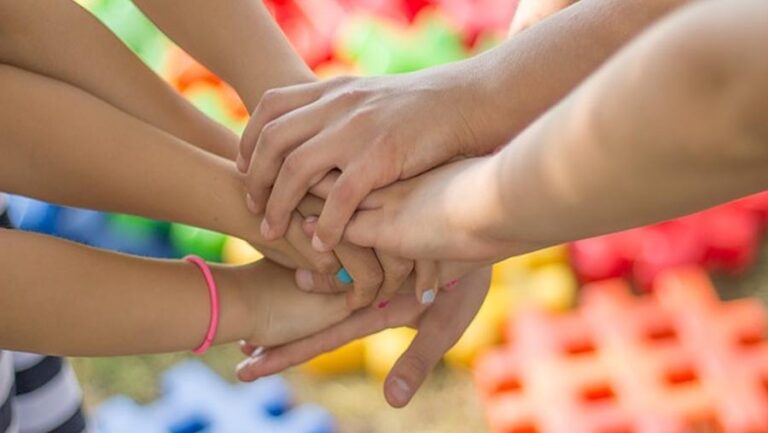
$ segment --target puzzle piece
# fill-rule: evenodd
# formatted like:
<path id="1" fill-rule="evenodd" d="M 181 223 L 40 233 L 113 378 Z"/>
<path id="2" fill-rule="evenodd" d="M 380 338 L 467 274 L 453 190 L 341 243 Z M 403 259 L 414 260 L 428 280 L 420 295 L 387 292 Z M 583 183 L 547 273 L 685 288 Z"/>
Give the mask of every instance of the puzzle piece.
<path id="1" fill-rule="evenodd" d="M 632 277 L 642 288 L 650 288 L 655 277 L 667 269 L 687 265 L 700 265 L 712 270 L 719 270 L 734 274 L 741 273 L 753 263 L 757 254 L 762 233 L 768 221 L 768 193 L 762 193 L 704 211 L 670 221 L 603 236 L 573 242 L 570 246 L 572 264 L 583 282 L 590 282 L 609 278 Z"/>
<path id="2" fill-rule="evenodd" d="M 475 365 L 476 384 L 485 402 L 492 431 L 500 433 L 634 433 L 679 432 L 768 433 L 768 344 L 765 340 L 766 313 L 759 301 L 748 299 L 721 303 L 704 272 L 696 267 L 665 272 L 657 281 L 654 296 L 634 297 L 625 281 L 617 279 L 591 284 L 584 288 L 583 302 L 577 311 L 562 316 L 533 311 L 522 315 L 508 327 L 508 345 L 483 355 Z"/>
<path id="3" fill-rule="evenodd" d="M 287 384 L 280 376 L 271 376 L 250 384 L 230 385 L 201 363 L 196 361 L 187 361 L 176 366 L 163 375 L 163 396 L 157 401 L 143 407 L 123 396 L 113 398 L 101 404 L 94 413 L 94 421 L 99 433 L 248 433 L 333 433 L 336 429 L 335 422 L 328 412 L 316 405 L 293 406 L 293 397 Z"/>

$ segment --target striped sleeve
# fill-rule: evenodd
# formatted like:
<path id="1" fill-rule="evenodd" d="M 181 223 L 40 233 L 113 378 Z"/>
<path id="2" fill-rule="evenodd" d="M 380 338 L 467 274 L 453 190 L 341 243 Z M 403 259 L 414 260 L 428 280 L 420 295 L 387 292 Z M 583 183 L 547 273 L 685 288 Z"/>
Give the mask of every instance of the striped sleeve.
<path id="1" fill-rule="evenodd" d="M 14 378 L 13 361 L 10 353 L 6 352 L 0 351 L 0 433 L 17 433 L 18 429 L 15 422 L 12 404 L 13 402 L 11 398 L 14 393 Z"/>
<path id="2" fill-rule="evenodd" d="M 86 431 L 86 422 L 81 408 L 82 396 L 74 371 L 62 358 L 25 353 L 14 353 L 15 373 L 15 407 L 20 426 L 19 433 L 81 433 Z"/>

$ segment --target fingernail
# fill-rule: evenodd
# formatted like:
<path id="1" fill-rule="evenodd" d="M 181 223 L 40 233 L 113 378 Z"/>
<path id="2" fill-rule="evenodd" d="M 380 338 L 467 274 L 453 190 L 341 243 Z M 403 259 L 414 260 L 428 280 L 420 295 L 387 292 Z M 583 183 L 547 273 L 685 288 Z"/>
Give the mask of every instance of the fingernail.
<path id="1" fill-rule="evenodd" d="M 403 380 L 399 378 L 393 378 L 390 382 L 390 394 L 393 399 L 399 404 L 405 404 L 410 397 L 410 388 L 407 383 Z"/>
<path id="2" fill-rule="evenodd" d="M 459 281 L 457 278 L 446 283 L 444 286 L 445 289 L 451 289 L 457 285 Z"/>
<path id="3" fill-rule="evenodd" d="M 430 290 L 425 291 L 422 293 L 421 300 L 420 302 L 424 305 L 432 304 L 434 302 L 435 298 L 436 295 L 434 290 L 430 289 Z"/>
<path id="4" fill-rule="evenodd" d="M 246 204 L 248 209 L 253 213 L 258 213 L 258 210 L 255 202 L 251 195 L 249 193 L 247 194 L 246 195 Z"/>
<path id="5" fill-rule="evenodd" d="M 266 351 L 264 347 L 257 347 L 254 351 L 249 358 L 247 358 L 238 364 L 236 368 L 236 372 L 256 364 L 262 361 L 266 355 Z"/>
<path id="6" fill-rule="evenodd" d="M 250 355 L 250 358 L 253 359 L 260 358 L 264 353 L 266 349 L 264 346 L 257 346 Z"/>
<path id="7" fill-rule="evenodd" d="M 381 301 L 377 306 L 378 309 L 382 309 L 386 308 L 389 304 L 389 301 Z"/>
<path id="8" fill-rule="evenodd" d="M 318 217 L 316 216 L 309 216 L 305 218 L 305 222 L 308 223 L 314 223 L 318 221 Z"/>
<path id="9" fill-rule="evenodd" d="M 328 250 L 328 246 L 316 235 L 314 235 L 312 241 L 312 245 L 315 250 L 319 252 L 327 252 Z"/>
<path id="10" fill-rule="evenodd" d="M 342 267 L 336 274 L 336 278 L 343 284 L 347 285 L 352 283 L 353 281 L 352 277 L 351 276 L 346 269 Z"/>
<path id="11" fill-rule="evenodd" d="M 269 239 L 271 236 L 271 227 L 266 218 L 264 218 L 261 223 L 260 230 L 262 235 L 265 239 Z"/>
<path id="12" fill-rule="evenodd" d="M 239 155 L 238 153 L 236 160 L 236 165 L 239 171 L 243 173 L 245 173 L 247 169 L 245 160 L 240 153 Z"/>
<path id="13" fill-rule="evenodd" d="M 301 290 L 308 291 L 312 291 L 314 288 L 314 280 L 311 272 L 305 269 L 299 269 L 296 273 L 296 281 L 298 286 Z"/>

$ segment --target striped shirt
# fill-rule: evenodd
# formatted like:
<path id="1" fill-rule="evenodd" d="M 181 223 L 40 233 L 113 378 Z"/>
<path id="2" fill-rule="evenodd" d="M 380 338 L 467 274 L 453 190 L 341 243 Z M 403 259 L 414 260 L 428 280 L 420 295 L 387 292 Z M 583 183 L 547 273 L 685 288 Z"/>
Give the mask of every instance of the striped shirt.
<path id="1" fill-rule="evenodd" d="M 28 353 L 0 351 L 0 433 L 84 433 L 87 428 L 81 406 L 82 394 L 72 368 L 61 358 Z M 10 223 L 0 207 L 0 227 L 10 228 Z M 0 196 L 0 206 L 2 205 L 2 196 Z"/>

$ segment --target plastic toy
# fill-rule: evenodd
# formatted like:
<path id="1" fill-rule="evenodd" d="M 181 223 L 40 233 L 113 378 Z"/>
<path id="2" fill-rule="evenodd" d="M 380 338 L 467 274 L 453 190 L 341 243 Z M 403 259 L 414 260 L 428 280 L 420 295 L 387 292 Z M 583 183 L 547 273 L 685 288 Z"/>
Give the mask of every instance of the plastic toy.
<path id="1" fill-rule="evenodd" d="M 484 33 L 506 34 L 508 30 L 517 7 L 518 0 L 437 0 L 440 10 L 446 14 L 452 22 L 460 28 L 465 37 L 468 44 L 472 45 Z"/>
<path id="2" fill-rule="evenodd" d="M 508 329 L 508 346 L 486 353 L 475 365 L 476 383 L 486 405 L 492 432 L 584 433 L 601 432 L 628 432 L 637 433 L 713 431 L 727 433 L 767 432 L 768 425 L 768 344 L 765 340 L 766 312 L 758 300 L 746 299 L 723 303 L 719 301 L 704 271 L 695 267 L 667 271 L 656 280 L 655 294 L 637 298 L 631 295 L 628 284 L 618 278 L 585 286 L 583 301 L 578 311 L 561 316 L 533 311 L 521 315 Z"/>
<path id="3" fill-rule="evenodd" d="M 32 231 L 47 234 L 53 234 L 56 229 L 56 225 L 61 208 L 41 201 L 20 196 L 8 195 L 8 216 L 13 226 L 22 230 Z"/>
<path id="4" fill-rule="evenodd" d="M 223 261 L 228 264 L 241 265 L 251 263 L 261 259 L 263 255 L 244 240 L 232 237 L 227 237 L 223 247 L 222 256 Z"/>
<path id="5" fill-rule="evenodd" d="M 250 384 L 231 385 L 225 382 L 202 363 L 195 361 L 187 361 L 166 372 L 163 377 L 163 394 L 159 400 L 146 406 L 140 406 L 125 397 L 115 397 L 101 404 L 94 412 L 94 423 L 99 433 L 204 433 L 332 433 L 336 430 L 335 421 L 327 411 L 315 405 L 294 406 L 293 397 L 287 383 L 279 376 L 268 377 Z"/>
<path id="6" fill-rule="evenodd" d="M 423 10 L 412 24 L 407 27 L 398 23 L 365 16 L 360 16 L 348 20 L 339 35 L 335 50 L 336 56 L 342 61 L 356 65 L 363 73 L 376 75 L 408 72 L 463 59 L 467 56 L 460 34 L 445 21 L 430 10 Z"/>
<path id="7" fill-rule="evenodd" d="M 88 9 L 95 15 L 108 27 L 132 50 L 148 65 L 155 71 L 159 71 L 162 67 L 165 55 L 170 44 L 163 34 L 153 25 L 133 3 L 119 0 L 93 0 L 88 2 Z"/>
<path id="8" fill-rule="evenodd" d="M 356 340 L 333 351 L 319 356 L 302 365 L 301 369 L 310 374 L 317 376 L 329 376 L 354 373 L 362 371 L 365 366 L 365 351 L 366 345 L 365 340 Z"/>
<path id="9" fill-rule="evenodd" d="M 209 261 L 221 262 L 222 253 L 226 237 L 225 235 L 205 229 L 190 226 L 182 224 L 172 224 L 170 232 L 170 242 L 178 256 L 189 254 L 195 254 Z"/>
<path id="10" fill-rule="evenodd" d="M 768 206 L 768 195 L 763 193 L 674 220 L 649 226 L 575 242 L 571 244 L 570 251 L 573 265 L 581 279 L 586 282 L 618 277 L 631 277 L 643 288 L 649 288 L 655 277 L 664 270 L 683 265 L 701 265 L 709 269 L 735 274 L 741 273 L 753 263 L 758 251 L 761 234 L 766 224 L 765 211 Z"/>

